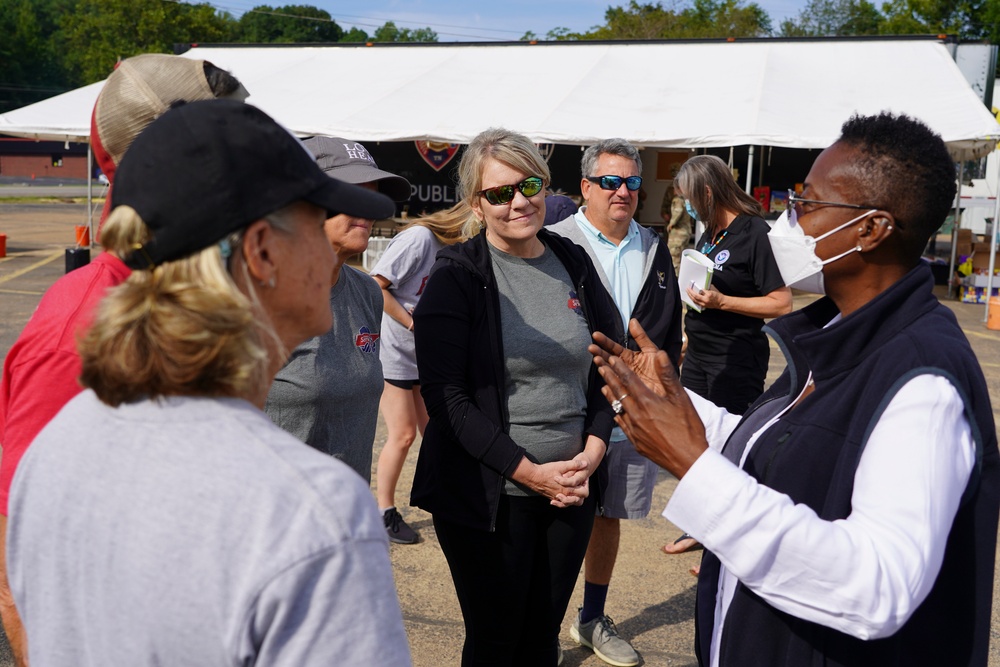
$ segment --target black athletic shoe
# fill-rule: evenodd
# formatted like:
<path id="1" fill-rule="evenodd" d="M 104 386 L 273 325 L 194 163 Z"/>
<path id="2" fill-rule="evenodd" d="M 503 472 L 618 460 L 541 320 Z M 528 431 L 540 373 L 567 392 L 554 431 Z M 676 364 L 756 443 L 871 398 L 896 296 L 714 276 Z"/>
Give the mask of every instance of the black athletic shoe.
<path id="1" fill-rule="evenodd" d="M 395 507 L 384 510 L 383 517 L 384 525 L 390 542 L 401 544 L 414 544 L 418 542 L 420 538 L 419 534 L 407 525 Z"/>

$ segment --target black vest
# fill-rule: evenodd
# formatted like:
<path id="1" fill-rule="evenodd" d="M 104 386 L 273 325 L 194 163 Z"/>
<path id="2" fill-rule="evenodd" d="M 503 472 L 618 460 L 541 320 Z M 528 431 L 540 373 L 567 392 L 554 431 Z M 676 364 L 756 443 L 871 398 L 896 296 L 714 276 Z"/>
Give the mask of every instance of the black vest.
<path id="1" fill-rule="evenodd" d="M 1000 487 L 1000 456 L 987 387 L 978 362 L 952 313 L 932 296 L 933 278 L 929 269 L 921 265 L 862 308 L 827 329 L 822 329 L 838 312 L 828 298 L 772 322 L 767 328 L 784 352 L 789 366 L 772 387 L 754 403 L 723 449 L 742 448 L 752 433 L 798 395 L 811 370 L 816 384 L 814 392 L 759 437 L 743 468 L 758 481 L 813 509 L 821 519 L 833 521 L 850 515 L 855 471 L 869 435 L 895 393 L 915 375 L 934 374 L 946 377 L 962 396 L 977 450 L 977 462 L 949 536 L 942 568 L 928 597 L 899 631 L 890 637 L 866 642 L 776 610 L 740 583 L 727 613 L 720 648 L 720 666 L 840 666 L 987 665 Z M 698 584 L 696 648 L 701 664 L 708 665 L 719 571 L 719 559 L 706 551 Z"/>

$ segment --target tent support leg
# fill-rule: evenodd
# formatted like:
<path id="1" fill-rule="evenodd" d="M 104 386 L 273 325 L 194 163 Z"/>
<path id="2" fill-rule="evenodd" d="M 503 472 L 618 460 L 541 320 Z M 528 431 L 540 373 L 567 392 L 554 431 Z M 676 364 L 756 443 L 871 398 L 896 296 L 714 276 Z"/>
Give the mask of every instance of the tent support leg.
<path id="1" fill-rule="evenodd" d="M 91 247 L 94 243 L 93 205 L 93 193 L 92 189 L 93 179 L 93 154 L 91 145 L 88 141 L 87 164 L 88 173 L 87 180 L 87 194 L 88 224 L 89 236 Z"/>
<path id="2" fill-rule="evenodd" d="M 996 267 L 996 254 L 1000 217 L 1000 168 L 997 171 L 997 186 L 994 191 L 995 201 L 993 220 L 991 224 L 990 243 L 990 257 L 987 282 L 985 305 L 983 319 L 984 323 L 988 320 L 990 302 L 994 281 L 994 271 Z M 999 160 L 1000 158 L 1000 143 L 994 153 Z"/>
<path id="3" fill-rule="evenodd" d="M 957 258 L 957 246 L 958 230 L 960 227 L 960 202 L 962 178 L 964 175 L 964 164 L 959 162 L 959 171 L 958 184 L 956 192 L 954 222 L 953 221 L 948 282 L 948 298 L 957 298 L 957 291 L 953 294 L 953 287 L 957 287 L 957 285 L 953 285 Z"/>

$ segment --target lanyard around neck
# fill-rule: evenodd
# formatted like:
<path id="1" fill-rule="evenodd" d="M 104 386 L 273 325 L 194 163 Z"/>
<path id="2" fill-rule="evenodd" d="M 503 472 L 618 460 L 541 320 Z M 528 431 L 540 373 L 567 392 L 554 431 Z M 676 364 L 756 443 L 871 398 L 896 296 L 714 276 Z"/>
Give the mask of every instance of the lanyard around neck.
<path id="1" fill-rule="evenodd" d="M 720 233 L 715 240 L 710 246 L 707 242 L 703 244 L 701 252 L 706 255 L 712 252 L 718 245 L 728 234 L 728 228 Z"/>

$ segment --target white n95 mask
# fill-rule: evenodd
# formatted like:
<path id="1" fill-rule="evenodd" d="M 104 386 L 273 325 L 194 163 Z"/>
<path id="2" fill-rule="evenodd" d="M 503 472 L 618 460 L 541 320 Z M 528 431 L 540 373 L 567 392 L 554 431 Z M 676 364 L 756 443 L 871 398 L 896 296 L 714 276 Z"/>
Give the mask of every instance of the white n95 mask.
<path id="1" fill-rule="evenodd" d="M 789 217 L 788 209 L 781 213 L 768 234 L 772 252 L 786 286 L 817 294 L 825 294 L 822 267 L 861 249 L 860 245 L 825 261 L 816 256 L 815 247 L 819 241 L 875 213 L 877 209 L 873 209 L 815 238 L 805 235 L 801 225 Z"/>

